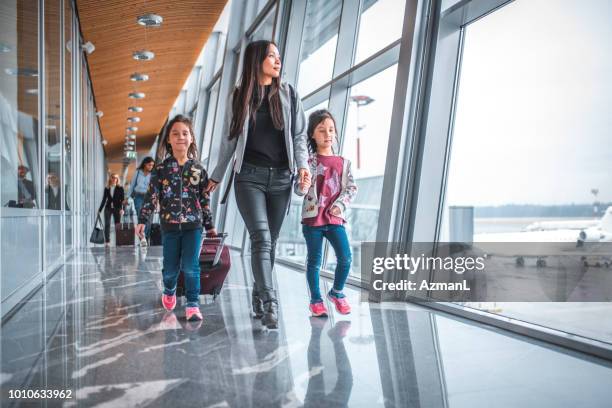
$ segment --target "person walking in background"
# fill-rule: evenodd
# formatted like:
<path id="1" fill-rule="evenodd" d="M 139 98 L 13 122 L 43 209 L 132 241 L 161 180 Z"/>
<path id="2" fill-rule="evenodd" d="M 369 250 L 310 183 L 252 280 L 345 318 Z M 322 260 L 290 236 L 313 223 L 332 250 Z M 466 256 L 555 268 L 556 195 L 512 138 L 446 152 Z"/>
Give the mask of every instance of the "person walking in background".
<path id="1" fill-rule="evenodd" d="M 199 308 L 200 282 L 200 273 L 199 258 L 203 225 L 209 235 L 216 236 L 207 191 L 208 176 L 203 166 L 197 159 L 198 156 L 192 124 L 188 118 L 178 114 L 168 123 L 160 143 L 163 162 L 157 165 L 153 171 L 143 205 L 139 214 L 139 223 L 136 228 L 136 234 L 143 240 L 145 225 L 149 222 L 158 204 L 160 208 L 163 254 L 163 267 L 162 271 L 163 281 L 162 305 L 168 311 L 172 311 L 176 306 L 176 289 L 179 272 L 183 270 L 185 281 L 185 292 L 187 300 L 185 312 L 187 321 L 196 321 L 204 319 Z"/>
<path id="2" fill-rule="evenodd" d="M 137 169 L 130 183 L 127 196 L 133 199 L 136 214 L 139 214 L 143 206 L 148 187 L 151 177 L 151 175 L 155 162 L 152 157 L 147 156 L 142 161 L 140 165 Z M 145 239 L 141 239 L 141 245 L 146 246 L 147 244 L 146 238 L 148 238 L 150 233 L 150 223 L 147 223 L 145 230 Z"/>
<path id="3" fill-rule="evenodd" d="M 335 252 L 337 261 L 333 286 L 327 295 L 340 314 L 349 314 L 351 309 L 342 291 L 350 271 L 352 258 L 348 237 L 345 229 L 346 219 L 345 214 L 349 204 L 355 197 L 357 189 L 351 170 L 351 164 L 349 160 L 334 154 L 333 147 L 336 140 L 336 127 L 335 120 L 330 112 L 324 109 L 313 112 L 309 118 L 307 135 L 311 155 L 309 162 L 313 176 L 312 183 L 296 183 L 294 187 L 297 194 L 305 196 L 303 201 L 302 214 L 303 233 L 307 244 L 307 281 L 310 293 L 310 310 L 313 316 L 326 316 L 327 312 L 319 289 L 319 275 L 322 259 L 324 237 L 329 241 Z"/>
<path id="4" fill-rule="evenodd" d="M 104 191 L 102 201 L 99 208 L 99 214 L 104 209 L 104 225 L 105 245 L 110 247 L 110 226 L 111 216 L 114 220 L 114 224 L 118 224 L 121 222 L 121 218 L 123 214 L 123 205 L 125 196 L 123 187 L 120 184 L 120 179 L 118 174 L 114 173 L 110 175 L 106 188 Z"/>
<path id="5" fill-rule="evenodd" d="M 305 130 L 305 117 L 300 98 L 291 86 L 280 81 L 281 59 L 276 45 L 269 41 L 254 41 L 246 47 L 240 85 L 233 91 L 225 128 L 229 135 L 223 135 L 218 161 L 208 184 L 208 191 L 213 191 L 224 175 L 231 158 L 235 156 L 232 177 L 234 181 L 236 203 L 250 235 L 251 245 L 251 262 L 254 284 L 252 296 L 252 306 L 256 318 L 261 318 L 264 325 L 271 329 L 278 327 L 278 304 L 272 273 L 274 264 L 276 243 L 290 203 L 292 181 L 297 172 L 301 183 L 310 178 L 307 161 L 308 155 Z M 230 178 L 228 189 L 233 182 Z M 223 202 L 227 198 L 227 190 Z"/>

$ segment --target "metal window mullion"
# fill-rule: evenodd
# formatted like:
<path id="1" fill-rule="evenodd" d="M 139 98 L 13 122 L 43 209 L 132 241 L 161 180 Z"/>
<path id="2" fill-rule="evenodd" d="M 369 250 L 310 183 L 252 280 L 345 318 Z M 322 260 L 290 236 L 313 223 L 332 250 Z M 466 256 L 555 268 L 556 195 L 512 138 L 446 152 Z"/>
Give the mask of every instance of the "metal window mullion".
<path id="1" fill-rule="evenodd" d="M 64 29 L 64 2 L 69 0 L 59 0 L 59 6 L 60 10 L 59 17 L 60 22 L 59 26 L 60 36 L 60 44 L 59 42 L 60 52 L 59 56 L 60 62 L 60 115 L 59 128 L 60 134 L 60 208 L 62 214 L 60 224 L 61 231 L 60 234 L 61 248 L 60 253 L 61 259 L 65 259 L 66 252 L 65 249 L 65 239 L 66 213 L 65 200 L 66 196 L 65 185 L 65 125 L 65 64 L 64 60 L 65 56 L 64 38 L 65 34 Z"/>

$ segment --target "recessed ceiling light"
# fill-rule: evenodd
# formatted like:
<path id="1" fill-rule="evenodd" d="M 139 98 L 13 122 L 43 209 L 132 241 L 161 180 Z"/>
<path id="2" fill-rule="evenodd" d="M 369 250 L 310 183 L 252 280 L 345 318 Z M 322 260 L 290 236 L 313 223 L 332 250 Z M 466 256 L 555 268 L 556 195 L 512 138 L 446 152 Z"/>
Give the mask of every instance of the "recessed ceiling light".
<path id="1" fill-rule="evenodd" d="M 135 142 L 133 141 L 129 141 L 125 143 L 129 146 L 134 146 L 135 144 Z"/>
<path id="2" fill-rule="evenodd" d="M 26 89 L 25 93 L 29 95 L 38 95 L 39 92 L 37 88 L 32 88 L 30 89 Z"/>
<path id="3" fill-rule="evenodd" d="M 159 15 L 151 13 L 147 13 L 137 17 L 137 20 L 138 24 L 149 27 L 159 27 L 163 21 L 163 18 Z"/>
<path id="4" fill-rule="evenodd" d="M 36 69 L 28 68 L 5 68 L 5 73 L 12 76 L 36 77 L 38 77 L 38 72 Z"/>
<path id="5" fill-rule="evenodd" d="M 137 73 L 133 73 L 130 77 L 131 80 L 135 82 L 140 81 L 147 81 L 149 80 L 149 76 L 147 74 Z"/>
<path id="6" fill-rule="evenodd" d="M 132 55 L 135 60 L 143 60 L 145 61 L 154 59 L 155 55 L 152 51 L 144 50 L 137 50 L 139 51 L 134 51 Z"/>
<path id="7" fill-rule="evenodd" d="M 142 112 L 143 110 L 143 108 L 138 106 L 131 106 L 127 109 L 131 112 Z"/>
<path id="8" fill-rule="evenodd" d="M 129 92 L 129 97 L 133 99 L 141 99 L 145 97 L 145 93 L 141 92 L 131 92 L 130 94 Z"/>
<path id="9" fill-rule="evenodd" d="M 102 143 L 103 145 L 107 145 L 108 143 L 108 141 L 107 140 L 103 140 Z"/>
<path id="10" fill-rule="evenodd" d="M 134 134 L 129 134 L 131 135 L 127 135 L 126 139 L 130 139 L 132 140 L 136 139 L 136 135 Z"/>
<path id="11" fill-rule="evenodd" d="M 141 118 L 139 117 L 129 117 L 127 118 L 128 122 L 133 123 L 137 123 L 141 121 Z"/>
<path id="12" fill-rule="evenodd" d="M 135 132 L 139 129 L 138 128 L 134 126 L 129 126 L 131 127 L 127 127 L 126 130 L 129 131 Z"/>

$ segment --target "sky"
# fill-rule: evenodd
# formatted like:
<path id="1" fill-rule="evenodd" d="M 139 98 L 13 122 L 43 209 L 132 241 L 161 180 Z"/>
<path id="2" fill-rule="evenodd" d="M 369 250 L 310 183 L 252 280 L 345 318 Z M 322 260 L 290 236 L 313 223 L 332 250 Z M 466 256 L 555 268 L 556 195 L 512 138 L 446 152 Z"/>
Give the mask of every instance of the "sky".
<path id="1" fill-rule="evenodd" d="M 592 188 L 598 188 L 600 201 L 612 201 L 612 117 L 609 113 L 612 100 L 612 34 L 612 0 L 517 0 L 467 27 L 446 197 L 448 205 L 558 204 L 589 203 L 593 201 Z M 357 177 L 383 175 L 394 90 L 396 66 L 352 87 L 351 94 L 363 94 L 374 98 L 375 102 L 360 109 L 359 122 L 361 126 L 362 164 Z M 363 14 L 359 33 L 356 60 L 360 61 L 397 39 L 401 33 L 403 0 L 380 0 Z M 337 37 L 334 37 L 302 63 L 298 88 L 302 96 L 330 80 Z M 356 108 L 351 104 L 345 134 L 346 141 L 343 154 L 354 159 L 356 155 Z"/>
<path id="2" fill-rule="evenodd" d="M 448 203 L 454 205 L 547 204 L 593 203 L 591 188 L 600 188 L 599 200 L 612 201 L 612 77 L 612 3 L 608 0 L 517 0 L 467 27 L 461 75 L 447 195 Z"/>

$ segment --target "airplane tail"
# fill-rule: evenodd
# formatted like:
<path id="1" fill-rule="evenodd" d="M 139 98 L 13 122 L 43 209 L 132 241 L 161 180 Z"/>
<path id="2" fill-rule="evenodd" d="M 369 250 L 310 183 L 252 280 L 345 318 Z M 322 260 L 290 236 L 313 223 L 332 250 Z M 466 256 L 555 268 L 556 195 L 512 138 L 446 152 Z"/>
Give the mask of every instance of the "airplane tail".
<path id="1" fill-rule="evenodd" d="M 600 222 L 600 228 L 604 231 L 611 232 L 612 234 L 612 206 L 611 206 L 606 209 L 606 210 Z"/>

